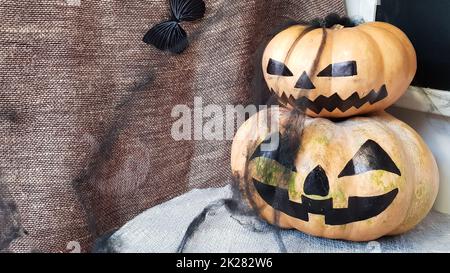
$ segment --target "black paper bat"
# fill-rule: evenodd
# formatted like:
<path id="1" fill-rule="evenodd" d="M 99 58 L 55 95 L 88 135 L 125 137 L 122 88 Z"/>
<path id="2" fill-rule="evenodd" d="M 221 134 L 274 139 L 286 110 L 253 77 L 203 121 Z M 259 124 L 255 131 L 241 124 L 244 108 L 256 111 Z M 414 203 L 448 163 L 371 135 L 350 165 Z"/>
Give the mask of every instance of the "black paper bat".
<path id="1" fill-rule="evenodd" d="M 203 0 L 170 0 L 171 19 L 155 25 L 144 35 L 143 42 L 154 45 L 157 48 L 161 50 L 166 50 L 178 54 L 184 51 L 189 44 L 186 31 L 181 27 L 180 22 L 185 21 L 194 21 L 203 18 L 205 11 L 205 4 Z"/>

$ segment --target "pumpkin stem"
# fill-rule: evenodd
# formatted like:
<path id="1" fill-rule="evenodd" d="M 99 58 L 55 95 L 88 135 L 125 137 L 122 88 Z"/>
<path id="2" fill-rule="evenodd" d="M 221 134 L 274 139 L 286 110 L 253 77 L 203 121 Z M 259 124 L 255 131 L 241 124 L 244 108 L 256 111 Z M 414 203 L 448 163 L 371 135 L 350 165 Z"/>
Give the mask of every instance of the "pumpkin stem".
<path id="1" fill-rule="evenodd" d="M 339 30 L 340 29 L 344 28 L 344 26 L 340 24 L 336 24 L 332 26 L 331 29 Z"/>

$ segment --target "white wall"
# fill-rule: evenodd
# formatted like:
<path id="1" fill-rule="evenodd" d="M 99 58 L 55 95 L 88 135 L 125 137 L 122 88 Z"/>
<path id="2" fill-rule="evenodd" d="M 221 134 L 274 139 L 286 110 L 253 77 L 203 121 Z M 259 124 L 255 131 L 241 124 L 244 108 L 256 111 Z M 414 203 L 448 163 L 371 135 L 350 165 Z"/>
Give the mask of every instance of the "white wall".
<path id="1" fill-rule="evenodd" d="M 367 22 L 371 21 L 375 21 L 376 10 L 376 6 L 378 2 L 378 0 L 345 0 L 345 2 L 347 13 L 350 17 L 355 17 L 359 18 L 361 17 Z"/>

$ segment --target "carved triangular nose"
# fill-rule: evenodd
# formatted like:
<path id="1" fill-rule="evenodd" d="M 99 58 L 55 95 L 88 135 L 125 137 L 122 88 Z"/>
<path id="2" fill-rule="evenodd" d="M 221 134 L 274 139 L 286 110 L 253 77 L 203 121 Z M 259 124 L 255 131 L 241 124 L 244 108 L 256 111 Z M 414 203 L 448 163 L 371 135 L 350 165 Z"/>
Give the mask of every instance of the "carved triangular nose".
<path id="1" fill-rule="evenodd" d="M 308 76 L 306 72 L 304 71 L 298 80 L 295 86 L 295 88 L 310 89 L 315 89 L 315 87 Z"/>
<path id="2" fill-rule="evenodd" d="M 305 180 L 304 185 L 304 193 L 308 195 L 318 195 L 323 197 L 328 195 L 329 191 L 329 184 L 328 179 L 325 172 L 319 164 L 318 166 L 313 169 L 308 175 Z"/>

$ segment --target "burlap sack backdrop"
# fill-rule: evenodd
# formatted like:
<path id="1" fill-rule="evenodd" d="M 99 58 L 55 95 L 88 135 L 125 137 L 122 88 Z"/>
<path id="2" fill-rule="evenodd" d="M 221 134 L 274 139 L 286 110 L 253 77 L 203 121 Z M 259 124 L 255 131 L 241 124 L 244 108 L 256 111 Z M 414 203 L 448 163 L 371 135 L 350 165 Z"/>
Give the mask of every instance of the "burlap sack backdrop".
<path id="1" fill-rule="evenodd" d="M 229 157 L 231 141 L 175 141 L 171 136 L 171 126 L 176 119 L 171 117 L 172 106 L 179 104 L 193 105 L 194 97 L 201 97 L 204 104 L 232 105 L 236 104 L 261 103 L 266 97 L 258 74 L 259 64 L 255 58 L 257 50 L 268 38 L 273 28 L 289 20 L 310 20 L 316 17 L 322 17 L 331 12 L 344 13 L 343 0 L 323 1 L 309 0 L 205 0 L 207 9 L 204 20 L 183 24 L 191 43 L 183 54 L 175 55 L 160 51 L 142 42 L 142 37 L 151 26 L 169 18 L 169 0 L 88 1 L 84 0 L 7 0 L 0 3 L 0 251 L 65 251 L 73 245 L 70 241 L 81 242 L 81 251 L 90 251 L 95 239 L 120 226 L 144 210 L 181 194 L 195 187 L 215 187 L 229 183 Z"/>

